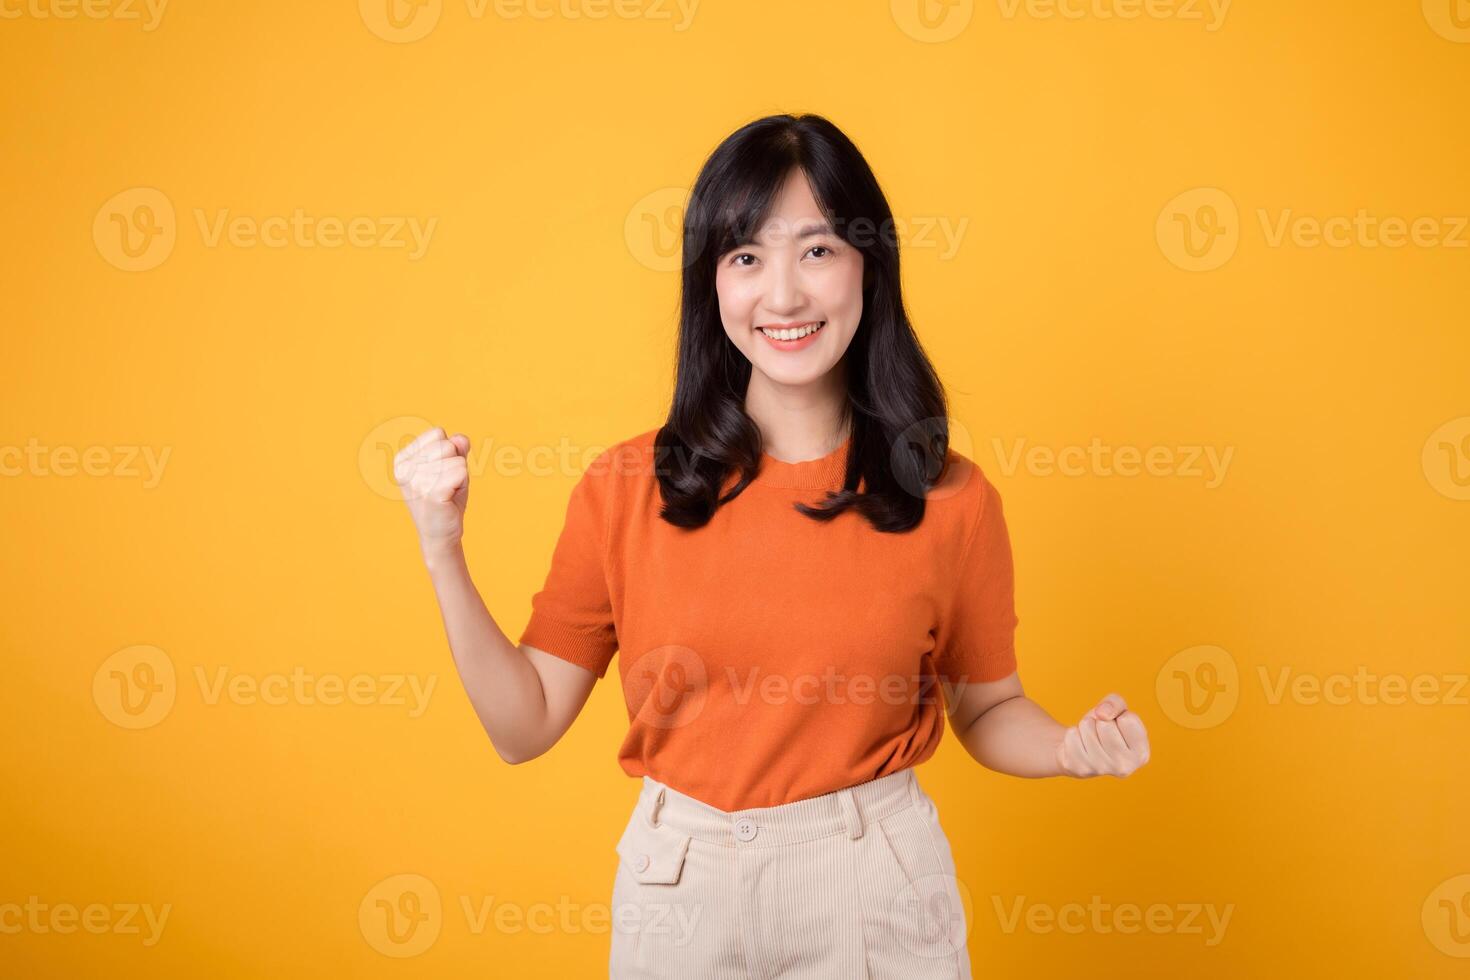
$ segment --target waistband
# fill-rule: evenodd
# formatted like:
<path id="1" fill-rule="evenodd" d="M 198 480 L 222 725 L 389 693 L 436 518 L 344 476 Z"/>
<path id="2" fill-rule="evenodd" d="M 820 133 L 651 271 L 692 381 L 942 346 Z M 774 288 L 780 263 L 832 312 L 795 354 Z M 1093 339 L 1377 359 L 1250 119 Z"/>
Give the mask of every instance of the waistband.
<path id="1" fill-rule="evenodd" d="M 642 776 L 642 786 L 633 817 L 649 826 L 666 825 L 693 838 L 729 847 L 756 847 L 789 845 L 839 834 L 860 838 L 869 824 L 911 806 L 933 806 L 932 802 L 919 784 L 912 766 L 867 782 L 811 798 L 773 806 L 724 811 L 682 793 L 647 775 Z"/>

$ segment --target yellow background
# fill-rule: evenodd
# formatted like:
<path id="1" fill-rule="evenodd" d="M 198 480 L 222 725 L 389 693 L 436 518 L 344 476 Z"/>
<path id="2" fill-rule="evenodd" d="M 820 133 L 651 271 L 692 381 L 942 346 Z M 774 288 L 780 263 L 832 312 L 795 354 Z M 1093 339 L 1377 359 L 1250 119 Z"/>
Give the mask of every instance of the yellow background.
<path id="1" fill-rule="evenodd" d="M 1029 694 L 1067 724 L 1114 690 L 1149 724 L 1154 760 L 1129 780 L 1019 780 L 984 771 L 949 735 L 920 780 L 936 799 L 972 904 L 969 943 L 977 977 L 1465 976 L 1470 952 L 1465 704 L 1273 701 L 1260 675 L 1432 675 L 1448 690 L 1468 666 L 1467 247 L 1270 244 L 1281 215 L 1452 219 L 1470 213 L 1470 33 L 1434 2 L 1236 2 L 1216 24 L 1205 4 L 1122 20 L 1088 0 L 1077 19 L 998 2 L 932 7 L 927 28 L 912 3 L 703 1 L 684 30 L 672 5 L 625 7 L 674 17 L 507 16 L 450 1 L 396 14 L 438 18 L 420 40 L 397 40 L 374 4 L 177 2 L 153 28 L 117 16 L 60 18 L 40 0 L 6 0 L 0 35 L 2 447 L 48 446 L 47 463 L 1 477 L 3 640 L 0 902 L 171 906 L 158 943 L 130 934 L 0 933 L 0 972 L 7 976 L 595 976 L 606 971 L 607 928 L 471 928 L 461 900 L 593 907 L 609 898 L 617 839 L 638 789 L 613 760 L 627 718 L 613 671 L 555 750 L 520 768 L 498 760 L 459 687 L 406 512 L 381 494 L 389 444 L 421 417 L 508 452 L 475 470 L 466 547 L 476 582 L 502 629 L 517 636 L 543 578 L 571 484 L 593 451 L 661 423 L 671 388 L 677 282 L 647 234 L 721 137 L 772 111 L 819 111 L 845 129 L 869 158 L 898 216 L 965 230 L 955 253 L 905 241 L 905 294 L 922 340 L 952 392 L 956 429 L 1003 493 L 1016 556 L 1021 675 Z M 209 243 L 196 217 L 292 215 L 437 220 L 428 249 Z M 419 718 L 402 706 L 207 699 L 196 678 L 413 674 L 437 685 Z M 1105 446 L 1230 448 L 1224 480 L 1005 467 L 995 446 L 1084 447 L 1096 436 Z M 1014 903 L 1055 910 L 1101 903 L 1230 909 L 1222 941 L 1198 933 L 1004 928 Z M 380 954 L 358 919 L 379 883 L 405 873 L 429 880 L 443 902 L 432 941 L 407 958 Z M 173 707 L 155 724 L 132 731 L 107 716 L 108 657 L 139 644 L 161 650 L 176 670 Z M 151 268 L 124 272 L 106 237 L 114 194 L 154 187 L 174 209 L 172 252 Z M 1229 713 L 1193 727 L 1172 684 L 1198 647 L 1236 671 Z M 1210 222 L 1195 199 L 1176 219 L 1169 202 L 1195 188 L 1218 189 L 1238 213 L 1214 212 L 1229 258 L 1191 272 L 1167 229 Z M 57 447 L 133 447 L 171 454 L 153 487 L 108 448 L 109 475 L 57 475 Z M 521 466 L 523 453 L 570 448 L 556 465 Z"/>

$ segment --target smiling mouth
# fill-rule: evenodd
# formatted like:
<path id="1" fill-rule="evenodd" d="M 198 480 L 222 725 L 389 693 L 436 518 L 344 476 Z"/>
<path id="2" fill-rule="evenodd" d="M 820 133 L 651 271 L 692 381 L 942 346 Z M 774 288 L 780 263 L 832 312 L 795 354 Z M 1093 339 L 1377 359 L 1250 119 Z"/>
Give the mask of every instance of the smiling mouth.
<path id="1" fill-rule="evenodd" d="M 809 322 L 798 328 L 777 328 L 757 327 L 756 329 L 771 339 L 780 340 L 795 340 L 803 338 L 817 332 L 825 326 L 827 321 L 821 320 Z"/>

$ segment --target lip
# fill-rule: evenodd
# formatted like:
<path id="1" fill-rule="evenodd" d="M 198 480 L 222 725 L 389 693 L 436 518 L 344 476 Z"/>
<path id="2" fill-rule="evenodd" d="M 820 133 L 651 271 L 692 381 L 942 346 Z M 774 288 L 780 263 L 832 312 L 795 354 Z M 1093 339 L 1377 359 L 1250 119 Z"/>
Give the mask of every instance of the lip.
<path id="1" fill-rule="evenodd" d="M 812 320 L 778 324 L 766 324 L 758 325 L 757 332 L 766 343 L 779 350 L 788 352 L 800 350 L 814 343 L 827 324 L 825 320 Z M 797 340 L 778 340 L 767 335 L 760 327 L 765 327 L 773 329 L 793 329 L 815 323 L 824 324 L 821 328 Z"/>

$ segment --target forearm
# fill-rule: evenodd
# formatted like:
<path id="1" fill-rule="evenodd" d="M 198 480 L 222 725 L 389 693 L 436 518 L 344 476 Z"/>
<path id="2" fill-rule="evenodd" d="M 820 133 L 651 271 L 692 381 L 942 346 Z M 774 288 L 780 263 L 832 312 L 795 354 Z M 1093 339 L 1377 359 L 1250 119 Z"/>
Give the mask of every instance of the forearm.
<path id="1" fill-rule="evenodd" d="M 540 676 L 520 648 L 507 637 L 489 613 L 471 579 L 462 548 L 457 544 L 449 548 L 424 550 L 424 558 L 435 591 L 452 655 L 464 688 L 481 723 L 501 758 L 513 763 L 537 756 L 544 750 L 542 734 L 546 726 L 547 711 Z"/>
<path id="2" fill-rule="evenodd" d="M 1062 775 L 1058 760 L 1058 750 L 1067 729 L 1036 703 L 1022 694 L 993 705 L 977 717 L 958 737 L 968 752 L 977 762 L 997 772 L 1028 778 Z"/>

